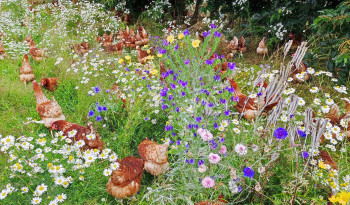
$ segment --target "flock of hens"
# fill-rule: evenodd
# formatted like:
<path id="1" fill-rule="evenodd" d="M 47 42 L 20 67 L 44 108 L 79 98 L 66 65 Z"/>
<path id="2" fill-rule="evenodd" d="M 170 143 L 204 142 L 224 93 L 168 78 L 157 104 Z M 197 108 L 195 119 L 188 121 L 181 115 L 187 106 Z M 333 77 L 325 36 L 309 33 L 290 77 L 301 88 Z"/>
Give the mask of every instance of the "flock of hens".
<path id="1" fill-rule="evenodd" d="M 28 54 L 25 54 L 20 72 L 20 79 L 25 85 L 29 82 L 33 82 L 34 93 L 36 100 L 36 109 L 42 120 L 45 127 L 49 128 L 52 134 L 52 130 L 61 130 L 66 136 L 71 131 L 77 131 L 71 143 L 84 139 L 85 143 L 83 150 L 92 149 L 102 150 L 104 145 L 99 136 L 93 128 L 90 121 L 86 127 L 66 121 L 62 110 L 56 99 L 49 100 L 42 91 L 41 86 L 52 92 L 55 91 L 60 80 L 54 77 L 50 78 L 43 78 L 39 84 L 35 79 L 33 69 L 28 60 Z M 107 191 L 115 197 L 122 199 L 137 193 L 140 187 L 141 180 L 144 169 L 151 174 L 156 176 L 164 173 L 169 167 L 167 152 L 169 144 L 165 144 L 159 145 L 155 142 L 146 138 L 138 147 L 138 152 L 141 159 L 130 156 L 118 161 L 120 165 L 119 169 L 114 170 L 107 184 Z M 124 47 L 136 50 L 139 63 L 146 64 L 148 53 L 140 48 L 150 42 L 148 34 L 143 26 L 139 26 L 136 33 L 128 27 L 124 30 L 120 30 L 116 35 L 118 43 L 113 44 L 114 36 L 106 33 L 101 37 L 96 37 L 95 40 L 101 44 L 105 52 L 119 54 L 123 52 Z M 238 102 L 235 107 L 239 112 L 243 113 L 243 117 L 249 120 L 253 120 L 257 113 L 257 104 L 254 99 L 248 97 L 240 92 L 238 85 L 235 81 L 229 80 L 230 84 L 235 90 L 235 98 L 238 97 Z M 247 48 L 245 44 L 245 40 L 242 35 L 239 40 L 236 36 L 232 41 L 227 42 L 227 47 L 230 51 L 225 58 L 232 58 L 236 52 L 246 52 Z M 39 62 L 45 58 L 45 49 L 41 49 L 37 48 L 32 38 L 29 34 L 25 39 L 25 43 L 30 43 L 29 54 L 34 60 Z M 84 42 L 80 44 L 71 45 L 77 54 L 83 55 L 90 50 L 90 46 L 88 42 Z M 256 52 L 261 55 L 266 55 L 268 51 L 265 38 L 260 41 Z M 226 72 L 229 64 L 225 63 L 216 65 L 214 69 L 222 74 Z M 307 66 L 301 62 L 299 68 L 295 69 L 293 75 L 306 71 Z M 0 61 L 8 56 L 0 40 Z M 278 103 L 279 99 L 274 102 L 270 102 L 265 108 L 267 113 Z M 160 73 L 165 72 L 164 64 L 162 62 Z M 266 89 L 267 85 L 265 81 L 263 87 Z M 93 137 L 86 138 L 88 135 Z M 215 58 L 214 54 L 211 59 Z"/>
<path id="2" fill-rule="evenodd" d="M 80 140 L 84 140 L 85 144 L 81 149 L 83 150 L 92 149 L 96 149 L 102 151 L 104 144 L 97 132 L 93 128 L 90 121 L 86 127 L 66 121 L 62 110 L 56 99 L 49 100 L 42 91 L 41 87 L 43 87 L 52 92 L 55 91 L 60 80 L 54 77 L 41 79 L 41 85 L 35 80 L 33 69 L 29 62 L 28 54 L 24 54 L 23 61 L 20 71 L 20 79 L 25 85 L 32 80 L 34 93 L 36 100 L 36 109 L 42 120 L 45 127 L 49 128 L 52 135 L 52 130 L 58 130 L 62 131 L 64 135 L 68 136 L 71 131 L 77 131 L 71 142 L 73 143 Z M 168 169 L 169 165 L 167 153 L 169 145 L 167 143 L 160 145 L 153 141 L 146 138 L 142 141 L 138 147 L 138 152 L 141 159 L 130 156 L 118 161 L 120 165 L 119 169 L 115 170 L 112 174 L 107 184 L 107 191 L 115 197 L 121 199 L 128 197 L 138 192 L 140 186 L 142 175 L 144 169 L 152 175 L 160 175 Z M 120 43 L 112 44 L 114 36 L 105 34 L 101 37 L 96 37 L 96 40 L 101 43 L 106 52 L 114 52 L 121 53 L 124 47 L 135 48 L 139 50 L 138 55 L 144 58 L 144 54 L 140 47 L 149 43 L 148 35 L 143 27 L 140 27 L 136 35 L 132 30 L 121 31 L 119 34 Z M 45 49 L 38 49 L 30 35 L 25 38 L 25 43 L 30 43 L 29 54 L 34 60 L 39 62 L 45 58 Z M 82 55 L 90 50 L 90 45 L 86 42 L 71 46 L 78 54 Z M 0 41 L 0 60 L 7 57 L 5 50 Z"/>

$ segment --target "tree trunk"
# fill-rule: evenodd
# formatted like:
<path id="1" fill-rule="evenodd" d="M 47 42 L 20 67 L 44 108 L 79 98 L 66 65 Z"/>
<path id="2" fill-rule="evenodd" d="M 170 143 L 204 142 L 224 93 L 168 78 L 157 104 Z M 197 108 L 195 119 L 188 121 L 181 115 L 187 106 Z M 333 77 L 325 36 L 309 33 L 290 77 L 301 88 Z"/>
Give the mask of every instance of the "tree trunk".
<path id="1" fill-rule="evenodd" d="M 193 24 L 197 23 L 199 11 L 199 7 L 201 4 L 203 0 L 197 0 L 196 3 L 195 10 L 192 18 L 190 22 L 191 25 L 195 25 Z"/>

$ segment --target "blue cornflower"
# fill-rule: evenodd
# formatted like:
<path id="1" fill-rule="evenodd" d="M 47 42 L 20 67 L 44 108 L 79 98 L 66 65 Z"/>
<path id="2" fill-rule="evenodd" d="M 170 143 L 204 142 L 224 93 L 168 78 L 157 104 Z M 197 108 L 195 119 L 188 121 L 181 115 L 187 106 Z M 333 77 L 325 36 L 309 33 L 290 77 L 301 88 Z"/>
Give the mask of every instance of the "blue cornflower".
<path id="1" fill-rule="evenodd" d="M 309 156 L 309 155 L 307 151 L 305 151 L 301 153 L 301 156 L 304 158 L 308 158 Z"/>
<path id="2" fill-rule="evenodd" d="M 246 177 L 253 178 L 253 177 L 255 173 L 250 167 L 245 167 L 243 171 L 244 175 L 244 177 Z"/>
<path id="3" fill-rule="evenodd" d="M 98 112 L 102 112 L 102 107 L 100 106 L 98 106 L 97 109 Z"/>
<path id="4" fill-rule="evenodd" d="M 102 118 L 99 114 L 96 118 L 97 121 L 101 121 L 102 119 Z"/>
<path id="5" fill-rule="evenodd" d="M 275 138 L 280 139 L 285 139 L 288 135 L 288 133 L 284 128 L 280 127 L 281 128 L 277 128 L 274 132 L 274 134 Z"/>
<path id="6" fill-rule="evenodd" d="M 187 93 L 183 92 L 180 94 L 184 97 L 187 95 L 185 94 Z"/>
<path id="7" fill-rule="evenodd" d="M 100 91 L 100 89 L 97 85 L 95 88 L 94 86 L 94 91 L 95 93 L 99 93 Z"/>
<path id="8" fill-rule="evenodd" d="M 93 117 L 94 115 L 94 111 L 90 110 L 88 114 L 89 117 Z"/>

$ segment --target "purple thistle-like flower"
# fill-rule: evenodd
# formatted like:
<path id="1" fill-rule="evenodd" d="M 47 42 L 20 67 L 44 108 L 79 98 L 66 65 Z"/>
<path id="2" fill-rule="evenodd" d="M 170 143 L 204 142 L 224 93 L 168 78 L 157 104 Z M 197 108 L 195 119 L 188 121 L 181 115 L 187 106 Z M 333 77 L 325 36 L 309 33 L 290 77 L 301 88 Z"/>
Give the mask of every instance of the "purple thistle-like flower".
<path id="1" fill-rule="evenodd" d="M 183 61 L 185 65 L 186 63 L 186 65 L 190 63 L 190 60 L 188 59 L 184 61 Z"/>
<path id="2" fill-rule="evenodd" d="M 230 114 L 230 110 L 227 110 L 223 113 L 227 116 L 231 115 Z"/>
<path id="3" fill-rule="evenodd" d="M 246 177 L 253 178 L 253 177 L 255 173 L 250 167 L 246 167 L 245 169 L 244 167 L 243 174 L 244 172 L 244 177 Z"/>
<path id="4" fill-rule="evenodd" d="M 217 31 L 215 31 L 214 34 L 215 37 L 220 38 L 221 37 L 221 33 Z"/>
<path id="5" fill-rule="evenodd" d="M 208 65 L 212 65 L 214 63 L 214 59 L 209 59 L 204 62 Z"/>
<path id="6" fill-rule="evenodd" d="M 190 35 L 189 34 L 189 30 L 187 29 L 183 32 L 184 36 Z"/>
<path id="7" fill-rule="evenodd" d="M 93 117 L 94 115 L 94 111 L 90 110 L 88 114 L 89 117 Z"/>
<path id="8" fill-rule="evenodd" d="M 229 69 L 233 71 L 234 69 L 235 71 L 235 66 L 236 66 L 235 62 L 231 62 L 233 63 L 228 63 L 228 65 Z"/>
<path id="9" fill-rule="evenodd" d="M 307 136 L 306 133 L 299 129 L 297 132 L 299 136 L 300 135 L 302 137 L 306 137 Z"/>
<path id="10" fill-rule="evenodd" d="M 288 135 L 288 133 L 284 128 L 280 127 L 278 128 L 274 131 L 274 134 L 275 138 L 280 139 L 285 139 Z"/>
<path id="11" fill-rule="evenodd" d="M 220 75 L 215 76 L 213 77 L 215 81 L 220 81 Z"/>

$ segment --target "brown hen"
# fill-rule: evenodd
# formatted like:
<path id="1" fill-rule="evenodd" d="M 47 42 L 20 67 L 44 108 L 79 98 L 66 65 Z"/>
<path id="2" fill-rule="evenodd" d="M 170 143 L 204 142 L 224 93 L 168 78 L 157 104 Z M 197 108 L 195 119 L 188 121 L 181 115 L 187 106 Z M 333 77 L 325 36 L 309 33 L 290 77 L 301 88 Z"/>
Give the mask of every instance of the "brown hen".
<path id="1" fill-rule="evenodd" d="M 30 43 L 30 45 L 29 52 L 32 57 L 35 61 L 41 61 L 43 59 L 44 55 L 44 49 L 38 49 L 35 45 L 34 41 L 32 40 Z"/>
<path id="2" fill-rule="evenodd" d="M 88 149 L 97 149 L 101 151 L 103 148 L 103 142 L 101 141 L 99 136 L 95 131 L 92 126 L 91 122 L 88 123 L 86 127 L 63 120 L 58 120 L 51 123 L 51 128 L 57 130 L 59 130 L 63 132 L 65 136 L 68 136 L 69 132 L 75 130 L 77 131 L 72 142 L 74 143 L 75 141 L 84 140 L 85 144 L 81 149 L 85 150 Z M 88 135 L 91 134 L 95 137 L 92 139 L 87 139 L 87 135 Z"/>
<path id="3" fill-rule="evenodd" d="M 57 88 L 58 83 L 59 79 L 57 78 L 42 78 L 41 81 L 41 86 L 42 86 L 46 89 L 52 92 L 56 90 Z"/>
<path id="4" fill-rule="evenodd" d="M 237 84 L 234 80 L 230 79 L 229 81 L 232 88 L 233 86 L 234 90 L 234 98 L 236 98 L 238 97 L 237 105 L 234 106 L 234 107 L 238 112 L 242 113 L 244 118 L 247 120 L 253 120 L 258 114 L 258 105 L 253 98 L 249 98 L 246 95 L 242 94 Z"/>
<path id="5" fill-rule="evenodd" d="M 303 82 L 307 81 L 310 77 L 310 75 L 307 71 L 307 65 L 305 63 L 301 62 L 298 68 L 296 68 L 296 64 L 295 62 L 292 68 L 293 72 L 292 74 L 293 80 L 293 81 L 297 83 Z M 298 74 L 302 76 L 301 78 L 297 78 Z"/>
<path id="6" fill-rule="evenodd" d="M 139 63 L 144 64 L 146 63 L 148 54 L 147 51 L 140 50 L 142 49 L 138 46 L 136 47 L 137 55 Z"/>
<path id="7" fill-rule="evenodd" d="M 168 143 L 163 144 L 159 145 L 155 142 L 151 140 L 146 139 L 142 141 L 138 147 L 138 152 L 141 159 L 144 160 L 145 164 L 145 170 L 151 174 L 155 176 L 159 175 L 165 172 L 169 167 L 169 162 L 167 161 L 168 157 L 167 153 L 169 145 Z"/>
<path id="8" fill-rule="evenodd" d="M 131 156 L 126 157 L 119 161 L 120 166 L 117 170 L 113 171 L 113 172 L 107 184 L 107 192 L 111 194 L 116 198 L 121 199 L 131 196 L 136 193 L 137 193 L 140 187 L 143 170 L 144 166 L 142 160 Z"/>
<path id="9" fill-rule="evenodd" d="M 29 82 L 34 80 L 34 76 L 33 69 L 30 64 L 28 59 L 28 55 L 26 53 L 24 56 L 22 65 L 20 69 L 20 78 L 22 82 L 26 85 Z"/>
<path id="10" fill-rule="evenodd" d="M 65 120 L 65 116 L 63 115 L 61 107 L 59 105 L 56 100 L 52 97 L 52 101 L 51 101 L 45 96 L 36 80 L 34 80 L 33 83 L 34 94 L 36 99 L 36 109 L 37 111 L 44 123 L 45 127 L 50 128 L 51 128 L 51 123 L 57 120 Z"/>
<path id="11" fill-rule="evenodd" d="M 257 50 L 257 53 L 260 55 L 266 55 L 268 53 L 268 49 L 266 45 L 266 39 L 264 36 L 263 38 L 259 43 Z"/>
<path id="12" fill-rule="evenodd" d="M 4 60 L 2 59 L 7 58 L 8 55 L 6 54 L 4 46 L 3 47 L 1 40 L 0 42 L 0 60 Z"/>

